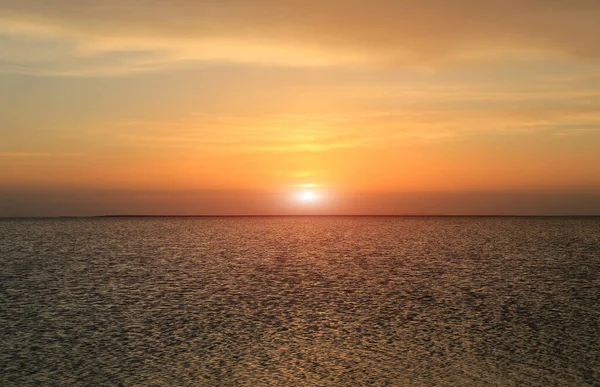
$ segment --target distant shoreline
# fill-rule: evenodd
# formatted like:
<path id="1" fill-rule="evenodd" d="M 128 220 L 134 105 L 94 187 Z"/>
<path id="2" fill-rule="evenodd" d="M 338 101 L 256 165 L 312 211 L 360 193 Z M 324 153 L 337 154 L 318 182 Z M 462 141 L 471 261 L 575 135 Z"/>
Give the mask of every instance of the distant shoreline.
<path id="1" fill-rule="evenodd" d="M 417 214 L 413 215 L 409 214 L 397 215 L 376 215 L 354 214 L 347 215 L 339 214 L 332 214 L 328 215 L 320 214 L 300 214 L 294 215 L 288 214 L 286 215 L 111 215 L 91 216 L 97 218 L 158 218 L 162 217 L 201 218 L 243 217 L 600 217 L 600 215 L 516 215 L 512 214 L 504 215 L 466 215 L 462 214 L 456 215 L 434 214 L 433 215 Z"/>

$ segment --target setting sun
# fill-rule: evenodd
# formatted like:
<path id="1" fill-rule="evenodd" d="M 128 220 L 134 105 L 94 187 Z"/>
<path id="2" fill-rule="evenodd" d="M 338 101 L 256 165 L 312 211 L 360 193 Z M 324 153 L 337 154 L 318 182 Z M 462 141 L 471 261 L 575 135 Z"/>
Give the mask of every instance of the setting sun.
<path id="1" fill-rule="evenodd" d="M 320 197 L 316 192 L 312 191 L 302 191 L 297 195 L 297 199 L 302 202 L 307 203 L 313 203 L 319 200 Z"/>

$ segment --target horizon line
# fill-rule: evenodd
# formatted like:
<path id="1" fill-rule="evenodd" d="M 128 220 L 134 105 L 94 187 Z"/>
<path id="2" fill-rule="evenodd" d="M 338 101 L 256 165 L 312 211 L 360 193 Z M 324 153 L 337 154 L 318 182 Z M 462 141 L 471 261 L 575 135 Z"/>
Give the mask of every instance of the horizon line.
<path id="1" fill-rule="evenodd" d="M 275 215 L 271 214 L 241 214 L 233 215 L 229 214 L 217 215 L 200 214 L 190 215 L 167 214 L 161 215 L 134 214 L 130 215 L 122 214 L 111 214 L 109 215 L 66 215 L 44 216 L 0 216 L 0 219 L 49 219 L 82 218 L 254 218 L 263 218 L 267 217 L 271 218 L 284 217 L 418 217 L 422 218 L 427 217 L 566 217 L 600 217 L 600 214 L 564 214 L 560 215 L 544 214 L 279 214 Z"/>

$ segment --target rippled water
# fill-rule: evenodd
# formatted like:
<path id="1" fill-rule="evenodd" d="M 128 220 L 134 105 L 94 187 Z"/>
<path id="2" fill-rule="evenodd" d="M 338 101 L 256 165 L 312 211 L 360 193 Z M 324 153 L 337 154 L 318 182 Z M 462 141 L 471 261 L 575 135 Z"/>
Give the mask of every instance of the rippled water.
<path id="1" fill-rule="evenodd" d="M 600 218 L 425 218 L 311 217 L 303 218 L 169 218 L 0 220 L 0 341 L 1 386 L 71 385 L 240 386 L 592 386 L 600 383 Z"/>

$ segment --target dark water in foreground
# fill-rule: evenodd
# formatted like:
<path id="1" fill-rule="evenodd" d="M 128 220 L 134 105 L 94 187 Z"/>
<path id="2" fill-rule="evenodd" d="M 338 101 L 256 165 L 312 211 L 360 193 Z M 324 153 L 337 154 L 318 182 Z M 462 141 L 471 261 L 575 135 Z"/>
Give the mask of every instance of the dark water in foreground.
<path id="1" fill-rule="evenodd" d="M 589 386 L 600 385 L 600 218 L 324 218 L 196 218 L 0 220 L 0 361 L 2 386 L 72 385 L 239 386 Z"/>

